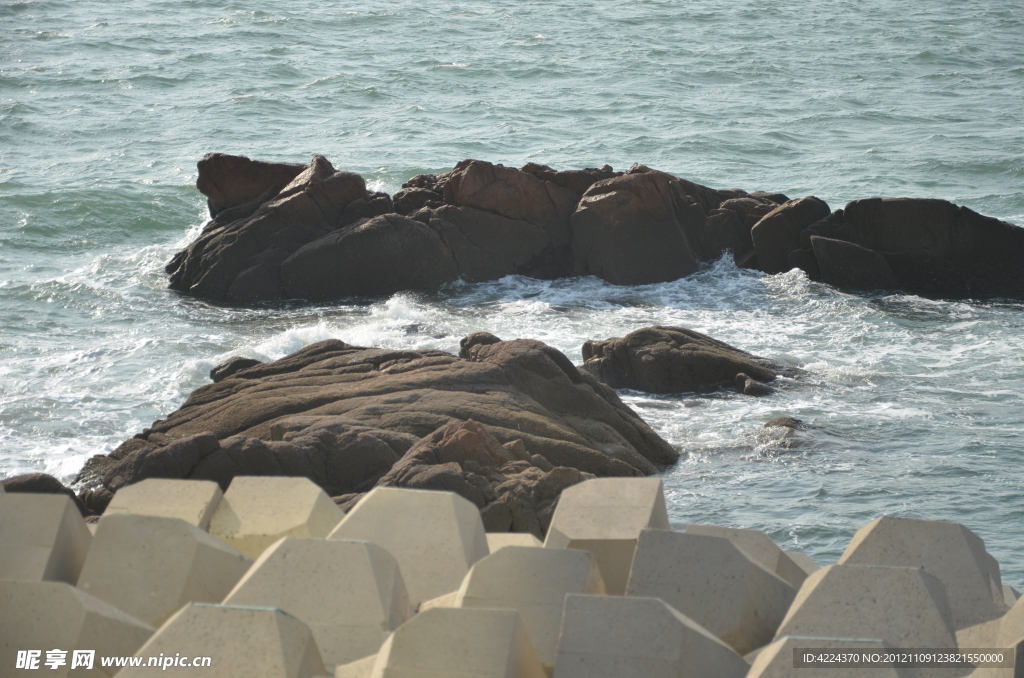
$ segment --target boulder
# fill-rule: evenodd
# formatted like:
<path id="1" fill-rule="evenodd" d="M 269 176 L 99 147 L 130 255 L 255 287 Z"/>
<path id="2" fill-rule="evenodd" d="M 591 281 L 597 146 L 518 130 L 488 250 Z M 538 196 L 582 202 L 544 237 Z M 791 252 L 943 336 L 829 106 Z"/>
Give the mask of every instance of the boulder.
<path id="1" fill-rule="evenodd" d="M 751 231 L 751 235 L 759 266 L 765 273 L 781 273 L 789 270 L 789 253 L 800 249 L 800 233 L 814 223 L 829 216 L 830 210 L 825 202 L 813 196 L 810 196 L 796 200 L 792 200 L 776 208 L 760 219 Z"/>
<path id="2" fill-rule="evenodd" d="M 567 595 L 557 651 L 555 678 L 686 678 L 699 676 L 703 678 L 744 678 L 749 667 L 742 657 L 697 623 L 658 598 L 579 595 Z"/>
<path id="3" fill-rule="evenodd" d="M 728 192 L 717 191 L 635 164 L 626 174 L 597 182 L 588 188 L 571 219 L 572 231 L 573 267 L 575 275 L 595 275 L 614 284 L 633 285 L 671 281 L 695 272 L 698 268 L 698 260 L 712 260 L 719 257 L 727 245 L 721 234 L 708 225 L 706 213 L 734 195 Z"/>
<path id="4" fill-rule="evenodd" d="M 215 383 L 220 381 L 244 369 L 262 364 L 262 361 L 254 359 L 236 356 L 211 370 L 210 375 L 211 380 Z"/>
<path id="5" fill-rule="evenodd" d="M 502 341 L 492 335 L 467 336 L 460 357 L 428 348 L 418 351 L 358 348 L 333 339 L 315 344 L 277 361 L 253 366 L 195 391 L 180 409 L 110 453 L 89 459 L 76 480 L 111 492 L 148 477 L 216 480 L 225 490 L 235 475 L 276 475 L 308 477 L 333 497 L 368 491 L 421 439 L 454 421 L 473 420 L 503 445 L 524 445 L 499 454 L 522 462 L 501 475 L 528 473 L 517 486 L 533 495 L 520 498 L 543 512 L 542 504 L 554 498 L 541 487 L 575 482 L 564 470 L 540 484 L 541 477 L 560 466 L 601 476 L 649 475 L 673 463 L 680 454 L 650 429 L 610 388 L 575 367 L 563 354 L 539 342 L 527 340 Z M 404 464 L 403 482 L 424 483 L 429 457 L 417 453 Z"/>
<path id="6" fill-rule="evenodd" d="M 458 270 L 451 251 L 435 229 L 414 219 L 395 214 L 386 214 L 337 229 L 299 248 L 280 263 L 280 288 L 282 297 L 312 300 L 326 300 L 355 295 L 389 295 L 402 290 L 433 289 L 458 278 Z"/>
<path id="7" fill-rule="evenodd" d="M 292 182 L 306 167 L 299 163 L 276 163 L 252 160 L 243 156 L 234 156 L 221 153 L 209 153 L 198 162 L 197 188 L 207 197 L 210 216 L 215 217 L 223 210 L 262 198 L 267 199 Z"/>
<path id="8" fill-rule="evenodd" d="M 810 240 L 822 281 L 839 288 L 864 290 L 897 289 L 901 283 L 885 257 L 874 251 L 853 243 L 819 236 L 812 236 Z"/>
<path id="9" fill-rule="evenodd" d="M 735 384 L 739 373 L 763 382 L 775 380 L 778 367 L 769 361 L 747 353 L 703 334 L 681 327 L 655 326 L 634 331 L 623 338 L 613 338 L 602 341 L 591 340 L 585 343 L 582 350 L 586 370 L 613 388 L 627 388 L 653 393 L 707 392 Z"/>
<path id="10" fill-rule="evenodd" d="M 1024 256 L 1024 229 L 943 200 L 902 198 L 886 199 L 854 200 L 844 208 L 841 220 L 836 220 L 829 237 L 850 242 L 880 254 L 886 259 L 899 282 L 898 287 L 917 294 L 937 296 L 988 295 L 1021 296 L 1024 292 L 1024 276 L 1020 276 L 1020 262 Z"/>
<path id="11" fill-rule="evenodd" d="M 70 498 L 61 494 L 37 494 L 8 492 L 0 496 L 0 579 L 30 581 L 61 581 L 73 584 L 77 581 L 92 541 L 92 536 L 78 510 Z"/>
<path id="12" fill-rule="evenodd" d="M 544 543 L 545 548 L 566 548 L 590 551 L 597 561 L 608 593 L 612 595 L 622 595 L 626 590 L 634 555 L 641 532 L 647 528 L 670 530 L 661 479 L 631 479 L 594 479 L 574 486 L 563 492 Z"/>
<path id="13" fill-rule="evenodd" d="M 303 247 L 345 226 L 383 211 L 390 211 L 390 198 L 383 204 L 367 191 L 363 179 L 357 174 L 337 171 L 323 156 L 316 156 L 311 163 L 275 193 L 276 183 L 270 181 L 268 191 L 249 201 L 225 208 L 234 198 L 224 198 L 213 186 L 227 185 L 225 178 L 214 182 L 201 181 L 196 186 L 202 191 L 208 191 L 217 209 L 214 219 L 206 225 L 200 237 L 176 255 L 166 267 L 172 289 L 216 301 L 245 304 L 263 300 L 282 298 L 280 271 L 282 262 Z M 233 164 L 248 167 L 251 161 L 242 158 Z M 222 156 L 215 164 L 225 167 L 231 164 Z M 239 189 L 229 195 L 236 196 L 247 193 L 250 189 Z"/>

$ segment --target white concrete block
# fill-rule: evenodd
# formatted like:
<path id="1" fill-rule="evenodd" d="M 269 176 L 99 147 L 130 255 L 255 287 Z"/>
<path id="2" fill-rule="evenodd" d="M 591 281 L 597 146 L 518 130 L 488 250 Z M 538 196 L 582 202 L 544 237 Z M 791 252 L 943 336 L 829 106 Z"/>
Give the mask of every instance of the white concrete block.
<path id="1" fill-rule="evenodd" d="M 214 481 L 149 478 L 135 484 L 123 487 L 117 491 L 103 515 L 122 513 L 178 518 L 207 531 L 210 521 L 223 496 L 219 486 Z"/>
<path id="2" fill-rule="evenodd" d="M 487 533 L 486 537 L 490 553 L 492 554 L 501 548 L 509 546 L 538 547 L 543 547 L 543 543 L 532 534 L 519 532 L 508 532 L 504 533 Z"/>
<path id="3" fill-rule="evenodd" d="M 70 497 L 60 494 L 8 493 L 0 496 L 0 580 L 62 581 L 72 584 L 76 582 L 92 540 L 91 534 Z"/>
<path id="4" fill-rule="evenodd" d="M 548 548 L 568 548 L 590 551 L 596 558 L 609 594 L 618 595 L 624 593 L 640 531 L 646 528 L 670 530 L 661 480 L 656 478 L 599 478 L 586 481 L 563 490 L 544 544 Z"/>
<path id="5" fill-rule="evenodd" d="M 416 616 L 393 633 L 381 648 L 372 673 L 373 678 L 547 678 L 517 611 L 512 610 L 449 608 L 434 608 Z"/>
<path id="6" fill-rule="evenodd" d="M 93 543 L 78 580 L 79 588 L 155 627 L 161 624 L 189 601 L 220 603 L 252 565 L 252 560 L 195 526 L 180 519 L 128 514 L 114 514 L 101 516 Z"/>
<path id="7" fill-rule="evenodd" d="M 326 537 L 342 520 L 344 513 L 323 490 L 305 477 L 235 476 L 210 521 L 209 532 L 236 549 L 253 558 L 258 558 L 267 547 L 286 536 L 320 538 Z"/>
<path id="8" fill-rule="evenodd" d="M 467 500 L 451 492 L 377 487 L 361 499 L 330 535 L 329 539 L 350 539 L 370 541 L 390 552 L 399 563 L 411 604 L 416 608 L 422 602 L 457 590 L 466 574 L 475 562 L 488 554 L 487 542 L 479 510 Z"/>
<path id="9" fill-rule="evenodd" d="M 377 659 L 377 655 L 371 655 L 362 659 L 342 665 L 338 665 L 335 669 L 334 674 L 334 678 L 371 678 L 374 667 Z"/>
<path id="10" fill-rule="evenodd" d="M 312 634 L 305 624 L 284 612 L 269 608 L 240 607 L 192 603 L 184 607 L 164 623 L 153 636 L 135 655 L 147 661 L 152 657 L 176 658 L 180 654 L 193 661 L 198 657 L 210 657 L 210 666 L 171 666 L 167 668 L 124 668 L 117 678 L 141 678 L 155 676 L 202 676 L 206 678 L 314 678 L 328 675 Z"/>
<path id="11" fill-rule="evenodd" d="M 658 598 L 570 595 L 566 599 L 553 678 L 743 678 L 749 667 L 746 662 L 728 646 L 698 624 Z"/>
<path id="12" fill-rule="evenodd" d="M 1019 592 L 1011 586 L 1007 584 L 1003 584 L 1003 590 L 1004 602 L 1010 607 L 1014 606 L 1021 596 Z"/>
<path id="13" fill-rule="evenodd" d="M 554 665 L 565 595 L 570 594 L 605 595 L 606 591 L 600 572 L 590 552 L 570 549 L 548 549 L 510 545 L 478 561 L 466 577 L 456 599 L 456 606 L 461 607 L 514 609 L 518 611 L 541 661 L 547 668 Z"/>
<path id="14" fill-rule="evenodd" d="M 985 549 L 984 543 L 977 535 L 958 523 L 886 517 L 881 517 L 867 524 L 856 533 L 839 561 L 841 565 L 869 565 L 922 567 L 945 585 L 954 627 L 963 628 L 999 617 L 1007 611 L 997 565 Z"/>
<path id="15" fill-rule="evenodd" d="M 788 635 L 842 638 L 878 638 L 900 648 L 952 648 L 957 646 L 944 587 L 940 581 L 920 568 L 843 565 L 828 566 L 809 576 L 779 628 L 775 639 Z"/>
<path id="16" fill-rule="evenodd" d="M 116 608 L 64 582 L 0 581 L 0 676 L 33 675 L 15 669 L 18 651 L 39 650 L 38 668 L 47 676 L 112 676 L 120 669 L 116 667 L 102 667 L 99 656 L 131 656 L 155 633 L 152 627 Z M 84 664 L 75 667 L 75 650 L 95 650 L 91 669 Z M 54 649 L 64 651 L 63 664 L 46 666 L 47 652 Z"/>
<path id="17" fill-rule="evenodd" d="M 640 536 L 627 590 L 629 596 L 658 597 L 712 633 L 741 654 L 746 654 L 770 642 L 797 592 L 780 578 L 755 562 L 728 539 L 689 533 L 677 533 L 660 530 L 643 530 Z"/>
<path id="18" fill-rule="evenodd" d="M 413 615 L 398 564 L 393 556 L 380 547 L 368 542 L 314 539 L 287 537 L 268 548 L 224 600 L 225 605 L 278 607 L 309 626 L 320 649 L 324 665 L 329 668 L 375 654 L 391 632 Z"/>
<path id="19" fill-rule="evenodd" d="M 884 654 L 893 650 L 892 646 L 876 639 L 838 639 L 786 636 L 761 649 L 753 662 L 747 678 L 862 678 L 917 678 L 915 671 L 906 667 L 884 666 L 865 668 L 813 667 L 794 668 L 794 649 L 812 648 L 812 653 L 832 654 L 851 653 Z"/>
<path id="20" fill-rule="evenodd" d="M 686 527 L 687 533 L 726 538 L 731 541 L 752 560 L 790 584 L 795 589 L 799 589 L 808 574 L 795 562 L 767 535 L 759 530 L 698 524 L 691 524 Z"/>
<path id="21" fill-rule="evenodd" d="M 809 556 L 801 552 L 793 551 L 786 551 L 785 553 L 798 567 L 802 569 L 805 575 L 809 575 L 822 568 L 821 566 Z"/>

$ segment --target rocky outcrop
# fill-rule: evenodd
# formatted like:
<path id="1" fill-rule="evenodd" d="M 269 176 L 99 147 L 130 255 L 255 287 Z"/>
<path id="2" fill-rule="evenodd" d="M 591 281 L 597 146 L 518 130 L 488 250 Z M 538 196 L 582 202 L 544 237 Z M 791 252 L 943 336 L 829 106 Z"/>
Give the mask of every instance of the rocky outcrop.
<path id="1" fill-rule="evenodd" d="M 635 165 L 623 175 L 598 182 L 588 188 L 571 219 L 574 273 L 578 275 L 595 275 L 616 284 L 642 284 L 671 281 L 695 272 L 699 261 L 716 260 L 738 235 L 735 225 L 708 221 L 707 212 L 718 208 L 726 199 L 742 197 L 742 191 L 716 191 L 640 165 Z"/>
<path id="2" fill-rule="evenodd" d="M 406 463 L 395 466 L 414 446 L 448 424 L 470 421 L 509 449 L 523 450 L 510 459 L 547 472 L 559 466 L 599 476 L 648 475 L 673 463 L 680 454 L 655 433 L 604 384 L 576 369 L 561 352 L 534 340 L 504 341 L 482 332 L 465 338 L 459 356 L 435 350 L 409 351 L 353 347 L 335 340 L 316 343 L 280 360 L 241 369 L 194 392 L 180 409 L 107 455 L 91 457 L 75 480 L 89 487 L 93 504 L 102 505 L 117 488 L 150 477 L 211 479 L 226 487 L 235 475 L 284 475 L 309 477 L 334 496 L 365 492 L 390 472 L 399 486 L 417 486 L 441 471 L 419 468 L 430 464 L 419 449 Z M 510 477 L 528 470 L 523 465 L 502 473 Z"/>
<path id="3" fill-rule="evenodd" d="M 766 395 L 773 390 L 763 382 L 773 381 L 783 368 L 705 335 L 682 327 L 655 326 L 635 331 L 622 338 L 586 342 L 583 347 L 584 368 L 598 379 L 614 388 L 626 388 L 659 394 L 691 392 L 707 392 L 734 386 L 739 392 L 749 395 Z"/>
<path id="4" fill-rule="evenodd" d="M 1017 274 L 1024 253 L 1024 230 L 938 199 L 855 200 L 836 213 L 814 195 L 791 201 L 783 194 L 712 189 L 638 164 L 623 173 L 607 167 L 562 171 L 531 163 L 519 169 L 477 160 L 462 160 L 450 172 L 412 177 L 393 198 L 368 191 L 359 175 L 337 171 L 320 155 L 307 167 L 212 153 L 199 162 L 198 188 L 208 196 L 212 220 L 197 240 L 168 263 L 171 289 L 221 302 L 241 304 L 280 299 L 326 300 L 350 296 L 379 296 L 410 289 L 432 289 L 457 279 L 478 283 L 516 274 L 549 279 L 574 275 L 594 275 L 616 284 L 647 284 L 676 280 L 730 251 L 738 266 L 776 273 L 802 268 L 811 279 L 853 289 L 903 289 L 925 295 L 1024 295 L 1024 277 Z"/>

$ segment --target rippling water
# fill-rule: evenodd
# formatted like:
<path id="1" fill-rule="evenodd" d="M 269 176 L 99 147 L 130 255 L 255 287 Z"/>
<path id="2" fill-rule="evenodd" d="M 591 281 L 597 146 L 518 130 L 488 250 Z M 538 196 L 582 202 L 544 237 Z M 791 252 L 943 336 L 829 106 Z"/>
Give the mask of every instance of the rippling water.
<path id="1" fill-rule="evenodd" d="M 1024 303 L 1006 300 L 929 300 L 907 295 L 849 295 L 809 281 L 798 271 L 770 277 L 716 261 L 692 278 L 659 285 L 620 288 L 589 278 L 549 282 L 513 277 L 490 284 L 454 284 L 438 292 L 324 305 L 231 309 L 168 293 L 162 265 L 197 233 L 205 217 L 203 197 L 194 189 L 196 159 L 211 150 L 296 162 L 322 152 L 338 167 L 362 173 L 375 189 L 393 191 L 412 174 L 446 170 L 465 156 L 518 165 L 532 160 L 564 169 L 609 163 L 621 170 L 636 160 L 707 185 L 819 195 L 834 208 L 861 196 L 947 198 L 989 215 L 1024 225 L 1024 13 L 1014 2 L 977 1 L 757 3 L 751 2 L 518 3 L 508 9 L 473 1 L 450 8 L 400 0 L 383 4 L 41 1 L 0 4 L 0 474 L 44 470 L 69 480 L 84 462 L 177 408 L 214 366 L 233 354 L 272 359 L 329 336 L 364 345 L 457 348 L 459 337 L 476 330 L 544 340 L 580 361 L 581 343 L 657 323 L 685 325 L 755 353 L 803 367 L 809 376 L 762 400 L 726 393 L 655 398 L 625 391 L 623 396 L 666 438 L 691 454 L 664 475 L 673 519 L 755 527 L 823 562 L 834 562 L 857 527 L 881 513 L 962 521 L 982 536 L 1014 586 L 1024 585 L 1024 441 Z M 809 424 L 792 442 L 764 436 L 760 425 L 783 414 Z"/>

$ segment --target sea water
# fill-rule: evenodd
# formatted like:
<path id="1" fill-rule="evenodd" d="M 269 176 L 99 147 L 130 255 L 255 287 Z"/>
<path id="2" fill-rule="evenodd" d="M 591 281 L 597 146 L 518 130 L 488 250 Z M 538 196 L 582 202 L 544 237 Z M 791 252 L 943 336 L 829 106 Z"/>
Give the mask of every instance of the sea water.
<path id="1" fill-rule="evenodd" d="M 268 361 L 328 337 L 366 346 L 456 349 L 461 336 L 476 331 L 543 340 L 580 362 L 582 344 L 654 324 L 682 325 L 806 372 L 765 399 L 724 392 L 658 397 L 624 391 L 622 397 L 686 457 L 663 475 L 672 520 L 757 528 L 824 563 L 835 562 L 857 527 L 882 514 L 961 521 L 984 538 L 1009 584 L 1024 586 L 1024 303 L 1005 299 L 929 299 L 897 293 L 849 294 L 809 280 L 799 271 L 769 276 L 717 260 L 689 278 L 657 285 L 618 287 L 593 278 L 542 281 L 521 277 L 381 298 L 243 308 L 217 306 L 167 291 L 163 264 L 196 237 L 206 217 L 204 199 L 194 187 L 197 160 L 209 150 L 304 163 L 316 152 L 389 193 L 414 174 L 445 171 L 467 156 L 515 166 L 534 161 L 562 169 L 640 162 L 706 185 L 819 196 L 833 208 L 869 196 L 939 197 L 1021 225 L 1024 217 L 1024 7 L 1004 0 L 822 2 L 689 1 L 387 3 L 35 0 L 0 4 L 0 476 L 43 470 L 69 482 L 88 456 L 105 452 L 178 407 L 221 361 L 238 354 Z M 788 440 L 760 428 L 777 415 L 797 417 L 807 428 Z"/>

